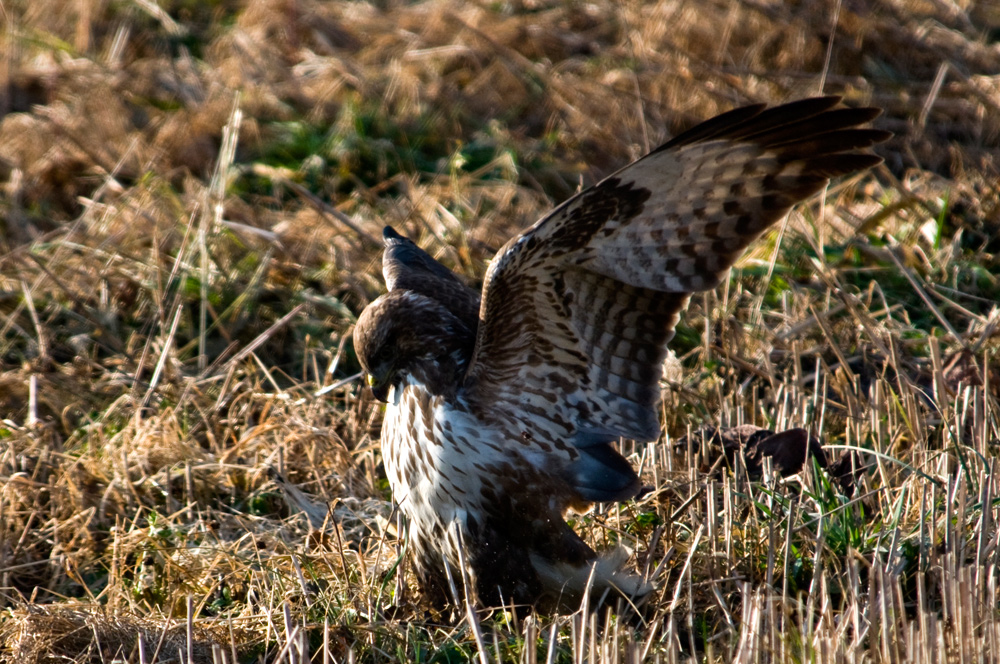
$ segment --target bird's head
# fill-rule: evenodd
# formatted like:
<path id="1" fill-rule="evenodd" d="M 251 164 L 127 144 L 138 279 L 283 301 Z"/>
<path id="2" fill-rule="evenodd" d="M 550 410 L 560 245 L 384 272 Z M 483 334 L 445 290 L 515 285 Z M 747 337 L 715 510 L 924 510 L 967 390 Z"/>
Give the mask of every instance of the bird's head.
<path id="1" fill-rule="evenodd" d="M 432 393 L 439 394 L 455 390 L 460 371 L 466 366 L 474 344 L 473 333 L 436 300 L 407 290 L 396 290 L 378 298 L 363 311 L 356 324 L 353 335 L 355 350 L 369 386 L 377 399 L 387 402 L 390 387 L 398 387 L 407 376 L 411 376 L 425 385 Z"/>

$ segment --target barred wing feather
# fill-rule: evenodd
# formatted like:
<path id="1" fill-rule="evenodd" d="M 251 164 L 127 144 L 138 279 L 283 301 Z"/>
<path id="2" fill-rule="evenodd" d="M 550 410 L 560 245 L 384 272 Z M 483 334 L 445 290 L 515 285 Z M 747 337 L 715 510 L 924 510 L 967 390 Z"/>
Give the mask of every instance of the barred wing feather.
<path id="1" fill-rule="evenodd" d="M 484 417 L 499 407 L 543 418 L 579 450 L 621 437 L 650 441 L 658 436 L 657 406 L 662 362 L 679 313 L 692 293 L 715 287 L 749 243 L 798 203 L 822 189 L 830 179 L 879 164 L 881 158 L 861 150 L 889 138 L 886 132 L 857 127 L 876 117 L 879 110 L 838 108 L 839 97 L 822 97 L 766 109 L 761 105 L 737 109 L 695 127 L 569 200 L 501 250 L 486 276 L 475 348 L 463 385 L 464 398 Z"/>

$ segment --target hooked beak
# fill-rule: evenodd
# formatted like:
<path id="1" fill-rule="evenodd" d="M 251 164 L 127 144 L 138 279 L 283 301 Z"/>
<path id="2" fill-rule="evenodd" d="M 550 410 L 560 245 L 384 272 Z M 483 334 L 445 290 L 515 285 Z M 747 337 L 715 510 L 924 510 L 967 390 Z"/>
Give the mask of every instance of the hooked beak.
<path id="1" fill-rule="evenodd" d="M 366 381 L 371 390 L 374 397 L 378 400 L 383 402 L 387 402 L 389 385 L 386 383 L 380 385 L 372 374 L 367 374 Z"/>

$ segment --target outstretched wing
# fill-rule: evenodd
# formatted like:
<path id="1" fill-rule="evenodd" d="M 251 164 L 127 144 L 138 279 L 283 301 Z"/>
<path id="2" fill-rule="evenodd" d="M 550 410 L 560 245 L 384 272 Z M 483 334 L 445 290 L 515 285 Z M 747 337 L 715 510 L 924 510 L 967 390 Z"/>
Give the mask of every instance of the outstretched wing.
<path id="1" fill-rule="evenodd" d="M 435 260 L 412 241 L 396 232 L 390 225 L 382 229 L 385 248 L 383 256 L 383 274 L 388 290 L 409 290 L 434 299 L 444 306 L 473 332 L 477 329 L 480 304 L 480 293 L 464 284 L 455 274 Z"/>
<path id="2" fill-rule="evenodd" d="M 622 436 L 647 441 L 658 436 L 657 406 L 662 362 L 678 316 L 692 292 L 714 288 L 749 243 L 798 203 L 823 188 L 831 178 L 879 164 L 880 157 L 858 151 L 889 138 L 889 133 L 856 127 L 878 116 L 878 109 L 835 108 L 841 99 L 826 96 L 767 109 L 762 105 L 738 109 L 700 124 L 569 200 L 503 248 L 486 276 L 476 348 L 462 388 L 465 399 L 483 415 L 504 405 L 543 418 L 584 451 Z"/>

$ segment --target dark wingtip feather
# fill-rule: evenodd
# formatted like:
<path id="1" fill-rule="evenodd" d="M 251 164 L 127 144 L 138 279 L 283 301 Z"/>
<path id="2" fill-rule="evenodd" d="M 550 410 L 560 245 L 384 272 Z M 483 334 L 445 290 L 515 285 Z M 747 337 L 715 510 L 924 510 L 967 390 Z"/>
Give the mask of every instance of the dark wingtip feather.
<path id="1" fill-rule="evenodd" d="M 698 142 L 719 138 L 738 138 L 773 129 L 822 114 L 840 103 L 841 96 L 824 96 L 805 99 L 769 108 L 764 104 L 756 104 L 734 109 L 703 122 L 680 134 L 653 152 L 658 152 Z"/>
<path id="2" fill-rule="evenodd" d="M 394 228 L 387 225 L 383 230 L 384 249 L 383 256 L 383 272 L 388 290 L 409 290 L 427 296 L 443 305 L 470 329 L 475 329 L 478 319 L 480 296 L 479 292 L 469 288 L 450 270 L 408 238 L 396 232 Z"/>
<path id="3" fill-rule="evenodd" d="M 778 124 L 766 124 L 747 130 L 743 129 L 726 135 L 728 139 L 754 143 L 769 148 L 792 142 L 797 142 L 843 130 L 850 130 L 866 123 L 879 114 L 879 109 L 867 108 L 856 109 L 852 108 L 838 108 L 815 115 L 798 117 L 788 117 L 789 121 Z"/>
<path id="4" fill-rule="evenodd" d="M 798 140 L 790 137 L 782 143 L 775 145 L 768 144 L 767 147 L 776 153 L 780 161 L 787 162 L 798 160 L 806 160 L 814 156 L 838 154 L 871 147 L 888 139 L 893 134 L 884 131 L 871 129 L 843 129 L 808 137 Z"/>
<path id="5" fill-rule="evenodd" d="M 740 138 L 750 136 L 760 131 L 770 131 L 781 127 L 811 119 L 829 112 L 841 102 L 841 96 L 824 96 L 804 99 L 768 108 L 746 122 L 742 123 L 725 134 L 726 138 Z"/>
<path id="6" fill-rule="evenodd" d="M 806 160 L 806 169 L 809 173 L 828 178 L 845 175 L 870 168 L 883 162 L 883 158 L 873 154 L 858 153 L 860 154 L 829 154 L 820 156 L 813 160 Z"/>
<path id="7" fill-rule="evenodd" d="M 851 108 L 834 108 L 842 101 L 840 96 L 826 96 L 805 99 L 769 108 L 760 104 L 735 109 L 699 124 L 656 149 L 654 153 L 708 140 L 721 139 L 752 143 L 771 148 L 782 148 L 787 145 L 798 144 L 835 132 L 844 140 L 844 146 L 839 149 L 829 141 L 826 150 L 833 153 L 868 147 L 887 140 L 893 134 L 877 130 L 865 129 L 851 130 L 878 117 L 882 111 L 873 107 Z"/>
<path id="8" fill-rule="evenodd" d="M 383 228 L 383 232 L 382 234 L 384 242 L 387 246 L 394 241 L 405 240 L 406 238 L 398 233 L 391 225 L 387 225 Z"/>
<path id="9" fill-rule="evenodd" d="M 734 110 L 700 124 L 657 149 L 654 153 L 700 142 L 717 140 L 758 145 L 783 164 L 800 163 L 797 180 L 784 182 L 780 185 L 782 205 L 788 206 L 821 188 L 827 179 L 867 169 L 882 162 L 881 157 L 860 151 L 886 141 L 892 136 L 890 132 L 862 127 L 881 114 L 881 109 L 870 107 L 855 108 L 839 107 L 841 99 L 838 95 L 805 99 L 769 108 L 757 105 Z"/>
<path id="10" fill-rule="evenodd" d="M 757 115 L 766 109 L 766 104 L 755 104 L 734 109 L 703 122 L 683 132 L 653 151 L 654 153 L 714 138 L 743 123 Z"/>

